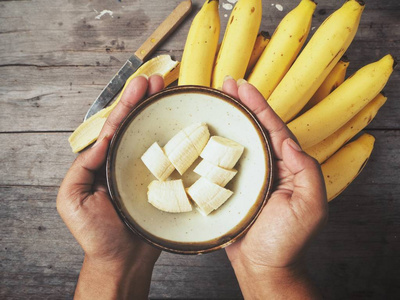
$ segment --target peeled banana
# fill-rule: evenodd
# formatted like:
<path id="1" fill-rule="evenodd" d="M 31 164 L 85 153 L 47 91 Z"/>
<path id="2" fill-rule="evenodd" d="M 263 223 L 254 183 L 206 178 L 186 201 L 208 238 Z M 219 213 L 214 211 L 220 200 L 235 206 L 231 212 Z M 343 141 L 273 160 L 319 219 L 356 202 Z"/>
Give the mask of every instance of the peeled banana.
<path id="1" fill-rule="evenodd" d="M 369 134 L 364 134 L 353 142 L 346 145 L 321 165 L 322 172 L 324 177 L 327 193 L 328 202 L 332 200 L 336 197 L 355 179 L 362 170 L 369 158 L 374 146 L 375 138 Z"/>
<path id="2" fill-rule="evenodd" d="M 340 59 L 352 41 L 356 33 L 364 6 L 363 1 L 349 0 L 339 9 L 327 18 L 317 30 L 312 37 L 282 80 L 272 93 L 268 99 L 268 103 L 281 118 L 286 123 L 296 116 L 313 95 Z"/>
<path id="3" fill-rule="evenodd" d="M 348 58 L 343 57 L 336 65 L 326 78 L 319 88 L 304 107 L 300 113 L 303 113 L 320 102 L 330 94 L 334 90 L 341 84 L 344 82 L 346 71 L 349 65 Z"/>
<path id="4" fill-rule="evenodd" d="M 161 147 L 155 141 L 142 156 L 141 159 L 146 166 L 157 179 L 161 181 L 165 181 L 171 174 L 175 169 L 175 168 L 170 161 L 166 155 Z"/>
<path id="5" fill-rule="evenodd" d="M 175 136 L 170 139 L 164 147 L 164 151 L 168 158 L 177 170 L 181 176 L 188 169 L 199 156 L 201 152 L 207 143 L 210 135 L 208 129 L 207 125 L 204 123 L 199 123 L 190 126 L 190 128 L 186 128 L 178 132 Z"/>
<path id="6" fill-rule="evenodd" d="M 233 192 L 218 185 L 210 181 L 204 177 L 200 177 L 194 184 L 187 189 L 187 192 L 190 197 L 196 204 L 199 210 L 202 214 L 207 215 L 213 211 L 219 208 L 233 193 Z"/>
<path id="7" fill-rule="evenodd" d="M 349 121 L 342 127 L 327 138 L 315 145 L 311 147 L 304 150 L 308 154 L 313 157 L 320 163 L 322 163 L 337 151 L 343 145 L 357 134 L 372 121 L 375 116 L 382 105 L 386 102 L 387 98 L 381 93 L 380 93 L 368 104 L 358 113 Z"/>
<path id="8" fill-rule="evenodd" d="M 289 128 L 298 140 L 302 148 L 306 149 L 320 142 L 332 134 L 346 123 L 375 97 L 384 87 L 393 71 L 394 60 L 391 55 L 387 55 L 380 60 L 365 66 L 359 70 L 344 82 L 326 98 L 306 112 L 288 124 Z"/>
<path id="9" fill-rule="evenodd" d="M 280 23 L 272 36 L 271 40 L 262 54 L 248 78 L 248 82 L 256 87 L 267 100 L 289 69 L 296 58 L 306 40 L 310 30 L 313 13 L 316 7 L 316 3 L 311 0 L 302 0 L 299 5 L 285 16 Z"/>
<path id="10" fill-rule="evenodd" d="M 203 177 L 214 183 L 219 185 L 219 186 L 223 187 L 237 174 L 237 170 L 232 169 L 228 169 L 222 168 L 209 162 L 206 160 L 202 160 L 196 167 L 193 171 Z"/>
<path id="11" fill-rule="evenodd" d="M 180 178 L 179 180 L 161 181 L 154 180 L 149 184 L 148 189 L 148 202 L 158 209 L 167 212 L 174 213 L 187 212 L 192 210 L 192 207 L 186 193 L 184 187 L 183 182 Z"/>
<path id="12" fill-rule="evenodd" d="M 164 82 L 166 86 L 176 80 L 178 76 L 179 62 L 174 60 L 168 55 L 160 55 L 146 62 L 128 79 L 122 91 L 116 100 L 109 106 L 101 110 L 82 123 L 71 135 L 68 139 L 73 152 L 76 153 L 82 150 L 94 142 L 95 142 L 107 118 L 119 101 L 126 87 L 132 79 L 142 74 L 149 76 L 153 74 L 161 74 L 164 78 Z"/>
<path id="13" fill-rule="evenodd" d="M 244 147 L 238 143 L 227 138 L 222 137 L 218 136 L 212 136 L 209 140 L 207 144 L 204 148 L 200 155 L 203 159 L 213 164 L 222 168 L 228 169 L 232 169 L 235 165 L 241 156 L 244 150 Z"/>
<path id="14" fill-rule="evenodd" d="M 180 70 L 178 85 L 197 85 L 210 87 L 211 82 L 211 77 L 215 59 L 220 31 L 220 19 L 218 11 L 218 0 L 207 0 L 192 22 L 187 38 L 183 53 Z"/>
<path id="15" fill-rule="evenodd" d="M 239 0 L 236 4 L 230 16 L 219 52 L 215 64 L 212 77 L 212 87 L 220 89 L 222 87 L 224 78 L 228 75 L 232 77 L 236 80 L 244 77 L 257 36 L 261 22 L 262 12 L 262 0 Z"/>

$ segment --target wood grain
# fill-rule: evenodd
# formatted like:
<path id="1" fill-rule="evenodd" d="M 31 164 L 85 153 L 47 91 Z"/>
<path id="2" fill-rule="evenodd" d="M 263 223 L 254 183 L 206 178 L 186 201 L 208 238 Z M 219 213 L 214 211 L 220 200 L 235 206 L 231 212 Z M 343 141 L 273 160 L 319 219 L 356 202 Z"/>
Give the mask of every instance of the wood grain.
<path id="1" fill-rule="evenodd" d="M 162 1 L 70 0 L 0 1 L 0 242 L 0 299 L 47 299 L 72 298 L 84 254 L 57 214 L 55 203 L 59 185 L 75 156 L 70 150 L 67 139 L 70 134 L 80 123 L 90 105 L 110 79 L 181 0 Z M 307 264 L 312 277 L 327 299 L 397 299 L 400 295 L 400 238 L 400 183 L 399 178 L 400 156 L 400 104 L 399 99 L 400 73 L 396 69 L 384 90 L 389 99 L 367 130 L 377 138 L 376 147 L 365 169 L 343 194 L 329 204 L 330 216 L 328 223 L 312 244 L 307 254 Z M 150 299 L 242 299 L 239 287 L 224 250 L 201 256 L 183 256 L 163 253 L 154 268 Z M 349 74 L 389 53 L 398 56 L 400 45 L 400 2 L 396 0 L 368 0 L 356 38 L 347 52 L 350 61 Z M 190 23 L 203 1 L 194 0 L 192 14 L 159 48 L 155 54 L 169 54 L 180 60 Z M 262 29 L 273 33 L 281 18 L 298 3 L 288 0 L 263 0 Z M 314 14 L 312 34 L 326 17 L 341 5 L 342 1 L 320 0 Z M 222 36 L 229 14 L 221 5 Z M 272 5 L 277 3 L 283 5 L 283 12 Z M 103 10 L 111 10 L 113 14 L 99 15 Z"/>

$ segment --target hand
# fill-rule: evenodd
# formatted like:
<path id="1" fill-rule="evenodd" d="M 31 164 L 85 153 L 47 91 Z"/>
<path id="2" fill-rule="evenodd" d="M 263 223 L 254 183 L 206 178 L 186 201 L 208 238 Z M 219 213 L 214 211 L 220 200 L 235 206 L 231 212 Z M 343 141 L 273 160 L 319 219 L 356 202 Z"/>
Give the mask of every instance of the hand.
<path id="1" fill-rule="evenodd" d="M 78 156 L 66 175 L 60 188 L 57 199 L 57 209 L 62 219 L 85 252 L 85 257 L 75 296 L 79 298 L 91 299 L 112 298 L 111 293 L 120 299 L 129 296 L 137 298 L 147 298 L 152 270 L 160 252 L 129 231 L 118 216 L 110 200 L 105 178 L 105 163 L 108 147 L 113 134 L 123 119 L 135 106 L 144 97 L 159 91 L 165 86 L 161 76 L 152 76 L 147 80 L 143 75 L 133 79 L 122 96 L 120 101 L 108 118 L 102 130 L 96 143 Z"/>
<path id="2" fill-rule="evenodd" d="M 270 292 L 278 289 L 277 284 L 279 285 L 280 294 L 291 291 L 285 285 L 293 286 L 296 282 L 301 283 L 297 286 L 302 290 L 310 284 L 305 284 L 300 264 L 306 246 L 326 221 L 328 211 L 325 186 L 319 165 L 316 161 L 301 150 L 294 137 L 282 120 L 278 117 L 259 92 L 251 85 L 244 81 L 239 81 L 239 88 L 233 79 L 227 79 L 223 86 L 223 91 L 239 100 L 257 115 L 256 116 L 269 133 L 275 158 L 275 181 L 274 190 L 259 217 L 244 237 L 226 248 L 227 254 L 235 270 L 245 298 L 254 296 L 257 289 L 254 285 L 258 282 L 263 282 L 264 287 L 259 290 L 260 295 L 264 292 L 269 292 L 268 300 L 274 297 Z M 300 291 L 296 291 L 299 298 L 305 295 Z M 281 298 L 288 299 L 290 295 Z M 312 291 L 307 296 L 311 297 Z"/>

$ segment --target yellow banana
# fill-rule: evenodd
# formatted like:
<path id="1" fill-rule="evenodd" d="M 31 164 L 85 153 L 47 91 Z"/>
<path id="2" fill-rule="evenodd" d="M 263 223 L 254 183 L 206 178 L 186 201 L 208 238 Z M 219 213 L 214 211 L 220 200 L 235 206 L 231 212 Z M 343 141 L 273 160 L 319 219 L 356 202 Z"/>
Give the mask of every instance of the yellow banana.
<path id="1" fill-rule="evenodd" d="M 169 55 L 160 55 L 144 63 L 134 74 L 130 76 L 118 98 L 109 106 L 101 110 L 82 123 L 71 135 L 68 139 L 73 152 L 75 153 L 82 150 L 94 142 L 95 142 L 107 118 L 119 101 L 126 87 L 134 77 L 144 74 L 148 76 L 155 74 L 159 74 L 163 75 L 165 87 L 177 79 L 179 71 L 179 62 L 173 61 Z"/>
<path id="2" fill-rule="evenodd" d="M 344 82 L 326 98 L 306 112 L 288 124 L 288 127 L 297 138 L 303 149 L 306 149 L 320 142 L 336 131 L 345 124 L 366 105 L 383 89 L 393 70 L 394 61 L 392 55 L 387 55 L 378 61 L 365 66 L 359 70 Z"/>
<path id="3" fill-rule="evenodd" d="M 212 77 L 212 87 L 221 89 L 224 79 L 228 74 L 236 80 L 244 77 L 261 23 L 262 11 L 262 0 L 239 0 L 232 11 L 228 23 L 221 46 L 221 48 L 218 54 Z"/>
<path id="4" fill-rule="evenodd" d="M 341 84 L 344 82 L 346 71 L 349 65 L 349 61 L 346 57 L 342 57 L 342 58 L 336 65 L 332 70 L 318 89 L 308 102 L 304 107 L 300 113 L 301 114 L 308 110 L 324 99 L 326 97 Z"/>
<path id="5" fill-rule="evenodd" d="M 284 77 L 272 93 L 268 99 L 268 103 L 282 119 L 286 123 L 296 116 L 316 91 L 340 59 L 349 46 L 355 35 L 357 30 L 364 5 L 361 1 L 353 0 L 349 0 L 339 9 L 327 18 L 317 30 L 312 37 Z"/>
<path id="6" fill-rule="evenodd" d="M 320 166 L 322 170 L 326 187 L 328 201 L 332 200 L 336 197 L 355 179 L 365 166 L 369 158 L 374 146 L 375 138 L 369 134 L 364 134 L 353 142 L 347 144 Z"/>
<path id="7" fill-rule="evenodd" d="M 320 163 L 322 163 L 336 152 L 343 145 L 357 134 L 373 120 L 381 106 L 386 102 L 387 98 L 380 92 L 376 97 L 348 122 L 342 127 L 330 136 L 319 143 L 309 148 L 304 150 L 308 154 L 313 157 Z"/>
<path id="8" fill-rule="evenodd" d="M 247 67 L 246 74 L 249 74 L 257 62 L 263 52 L 268 44 L 271 38 L 268 32 L 264 31 L 261 31 L 257 36 L 252 52 L 250 58 L 249 62 Z"/>
<path id="9" fill-rule="evenodd" d="M 282 79 L 296 58 L 308 36 L 311 25 L 312 15 L 316 7 L 316 3 L 311 0 L 302 0 L 299 5 L 286 15 L 282 20 L 276 29 L 270 41 L 248 78 L 248 82 L 255 86 L 261 93 L 267 100 Z"/>
<path id="10" fill-rule="evenodd" d="M 220 21 L 218 9 L 219 0 L 207 0 L 192 22 L 187 38 L 182 57 L 178 85 L 197 85 L 210 87 L 211 82 L 211 77 L 215 59 L 220 31 Z"/>

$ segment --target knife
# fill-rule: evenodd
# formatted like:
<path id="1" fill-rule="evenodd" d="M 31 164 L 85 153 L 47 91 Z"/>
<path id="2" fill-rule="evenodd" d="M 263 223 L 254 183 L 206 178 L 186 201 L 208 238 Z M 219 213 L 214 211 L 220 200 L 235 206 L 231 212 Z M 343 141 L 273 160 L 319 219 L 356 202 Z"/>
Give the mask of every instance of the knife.
<path id="1" fill-rule="evenodd" d="M 139 48 L 126 62 L 118 72 L 111 80 L 103 90 L 89 109 L 84 118 L 84 121 L 108 105 L 119 92 L 127 80 L 144 62 L 153 52 L 160 43 L 174 31 L 190 12 L 192 7 L 191 0 L 187 0 L 180 3 Z"/>

